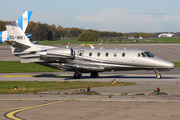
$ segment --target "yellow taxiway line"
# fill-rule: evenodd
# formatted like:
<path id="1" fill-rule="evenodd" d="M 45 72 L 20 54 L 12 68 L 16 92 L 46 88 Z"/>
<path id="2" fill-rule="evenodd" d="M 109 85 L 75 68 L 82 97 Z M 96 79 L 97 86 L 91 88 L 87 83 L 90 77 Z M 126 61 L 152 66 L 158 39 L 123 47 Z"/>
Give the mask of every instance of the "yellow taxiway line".
<path id="1" fill-rule="evenodd" d="M 4 77 L 33 77 L 33 75 L 20 75 L 18 76 L 1 76 Z"/>
<path id="2" fill-rule="evenodd" d="M 18 107 L 13 108 L 1 109 L 0 110 L 1 111 L 5 111 L 9 110 L 18 109 L 22 108 L 35 106 L 36 105 L 32 105 L 30 106 Z"/>
<path id="3" fill-rule="evenodd" d="M 1 76 L 4 77 L 40 77 L 42 76 L 34 75 L 18 75 L 14 76 Z M 45 75 L 41 77 L 68 77 L 70 75 L 51 75 L 53 76 L 49 75 Z"/>
<path id="4" fill-rule="evenodd" d="M 15 116 L 17 113 L 30 109 L 41 107 L 43 107 L 49 105 L 60 103 L 68 101 L 71 101 L 69 100 L 62 100 L 64 101 L 60 101 L 49 103 L 43 104 L 35 106 L 36 105 L 32 106 L 21 107 L 15 108 L 10 108 L 13 109 L 19 109 L 17 110 L 16 110 L 9 112 L 8 113 L 3 116 L 5 116 L 10 119 L 17 120 L 22 120 L 24 119 Z M 96 98 L 107 97 L 109 96 L 97 96 L 93 97 L 88 97 L 84 98 L 74 99 L 76 101 L 81 101 L 82 100 Z M 7 110 L 11 110 L 9 109 L 0 109 L 0 111 Z"/>
<path id="5" fill-rule="evenodd" d="M 16 114 L 25 110 L 36 108 L 45 106 L 55 104 L 65 102 L 70 101 L 72 100 L 62 100 L 64 101 L 60 101 L 49 103 L 39 105 L 35 106 L 37 105 L 30 106 L 20 107 L 14 108 L 4 109 L 0 109 L 0 111 L 8 110 L 15 109 L 19 109 L 17 110 L 16 110 L 9 112 L 8 113 L 3 116 L 5 116 L 10 119 L 17 120 L 24 120 L 15 116 Z M 110 96 L 97 96 L 93 97 L 88 97 L 82 98 L 74 99 L 74 101 L 82 101 L 88 99 L 99 98 L 108 97 Z M 152 91 L 144 91 L 146 92 L 142 92 L 130 93 L 129 94 L 133 95 L 139 93 L 147 93 Z M 166 89 L 161 91 L 168 91 L 173 90 L 180 89 L 180 88 L 176 88 L 172 89 Z M 114 96 L 119 96 L 122 94 L 117 94 Z"/>
<path id="6" fill-rule="evenodd" d="M 6 115 L 7 118 L 15 120 L 24 120 L 15 116 L 14 115 L 19 112 L 26 110 L 35 108 L 40 107 L 41 107 L 45 106 L 59 103 L 64 102 L 66 102 L 66 100 L 62 101 L 61 101 L 49 103 L 44 104 L 35 106 L 23 107 L 25 108 L 20 109 L 10 112 L 7 114 Z"/>

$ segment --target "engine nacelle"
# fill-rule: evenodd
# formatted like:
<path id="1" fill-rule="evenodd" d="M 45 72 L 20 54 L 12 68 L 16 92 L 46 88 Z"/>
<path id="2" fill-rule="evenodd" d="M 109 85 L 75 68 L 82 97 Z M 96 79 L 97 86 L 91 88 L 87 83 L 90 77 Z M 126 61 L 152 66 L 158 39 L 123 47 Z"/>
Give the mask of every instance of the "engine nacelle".
<path id="1" fill-rule="evenodd" d="M 55 61 L 60 62 L 70 61 L 74 59 L 75 55 L 75 53 L 73 49 L 71 48 L 53 48 L 51 49 L 43 50 L 39 52 L 35 53 L 38 55 L 46 61 L 53 61 L 51 62 Z"/>

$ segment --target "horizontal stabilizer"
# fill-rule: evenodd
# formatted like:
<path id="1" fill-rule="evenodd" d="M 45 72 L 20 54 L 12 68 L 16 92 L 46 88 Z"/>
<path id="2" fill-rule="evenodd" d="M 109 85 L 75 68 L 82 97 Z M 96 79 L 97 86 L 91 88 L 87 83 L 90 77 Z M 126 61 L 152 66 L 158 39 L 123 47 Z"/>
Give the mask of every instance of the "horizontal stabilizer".
<path id="1" fill-rule="evenodd" d="M 30 46 L 23 44 L 13 41 L 6 41 L 6 43 L 13 47 L 26 48 L 30 48 Z"/>
<path id="2" fill-rule="evenodd" d="M 41 62 L 45 62 L 43 60 L 39 60 L 39 58 L 30 58 L 28 59 L 21 59 L 21 63 L 28 63 Z"/>

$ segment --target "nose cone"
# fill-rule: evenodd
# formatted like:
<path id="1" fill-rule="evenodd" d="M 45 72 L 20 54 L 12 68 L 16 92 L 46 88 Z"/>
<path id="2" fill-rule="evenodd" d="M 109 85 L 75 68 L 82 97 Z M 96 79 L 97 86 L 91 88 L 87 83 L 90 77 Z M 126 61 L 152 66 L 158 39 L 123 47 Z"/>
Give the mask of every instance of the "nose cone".
<path id="1" fill-rule="evenodd" d="M 171 69 L 170 70 L 174 68 L 175 67 L 174 63 L 173 63 L 169 61 L 162 61 L 162 64 L 163 68 L 167 69 Z"/>
<path id="2" fill-rule="evenodd" d="M 166 65 L 169 69 L 173 69 L 175 66 L 175 64 L 171 62 L 170 62 L 167 64 Z"/>
<path id="3" fill-rule="evenodd" d="M 157 68 L 166 69 L 173 69 L 175 67 L 174 63 L 171 62 L 163 59 L 162 58 L 158 58 L 158 56 L 155 61 L 155 65 Z"/>

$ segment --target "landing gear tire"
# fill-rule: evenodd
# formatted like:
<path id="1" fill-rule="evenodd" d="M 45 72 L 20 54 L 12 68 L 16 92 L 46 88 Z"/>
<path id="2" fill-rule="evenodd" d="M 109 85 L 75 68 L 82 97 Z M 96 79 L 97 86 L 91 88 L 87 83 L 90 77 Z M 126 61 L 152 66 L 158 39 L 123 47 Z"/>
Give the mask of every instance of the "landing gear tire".
<path id="1" fill-rule="evenodd" d="M 98 72 L 91 72 L 91 78 L 97 78 L 98 76 Z"/>
<path id="2" fill-rule="evenodd" d="M 155 69 L 154 71 L 156 75 L 157 79 L 161 79 L 162 76 L 161 75 L 159 72 L 160 71 Z"/>
<path id="3" fill-rule="evenodd" d="M 74 74 L 74 79 L 79 79 L 82 75 L 82 73 L 78 71 L 77 70 Z"/>
<path id="4" fill-rule="evenodd" d="M 158 74 L 156 75 L 157 79 L 161 79 L 162 75 L 161 77 L 161 74 Z"/>

